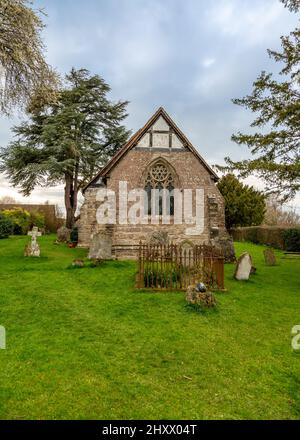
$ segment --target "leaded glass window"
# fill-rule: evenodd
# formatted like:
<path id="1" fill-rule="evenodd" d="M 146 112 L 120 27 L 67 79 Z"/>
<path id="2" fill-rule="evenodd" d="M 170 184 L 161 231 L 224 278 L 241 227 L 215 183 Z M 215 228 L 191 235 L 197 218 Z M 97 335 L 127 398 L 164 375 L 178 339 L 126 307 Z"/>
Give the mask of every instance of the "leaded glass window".
<path id="1" fill-rule="evenodd" d="M 158 203 L 156 203 L 157 208 L 155 214 L 158 215 L 163 215 L 163 190 L 165 190 L 166 200 L 166 215 L 174 215 L 174 180 L 173 175 L 170 169 L 162 162 L 156 162 L 149 170 L 146 179 L 144 188 L 146 192 L 147 196 L 147 203 L 148 215 L 151 215 L 152 211 L 151 203 L 153 194 L 153 190 L 157 190 L 157 195 Z"/>

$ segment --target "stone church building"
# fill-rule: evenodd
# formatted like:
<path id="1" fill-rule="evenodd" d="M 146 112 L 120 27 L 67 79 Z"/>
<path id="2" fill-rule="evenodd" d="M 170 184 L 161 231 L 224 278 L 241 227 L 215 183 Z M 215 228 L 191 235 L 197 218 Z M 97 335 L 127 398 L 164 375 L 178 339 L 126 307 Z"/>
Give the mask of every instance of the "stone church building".
<path id="1" fill-rule="evenodd" d="M 93 238 L 97 234 L 103 234 L 106 238 L 106 243 L 110 243 L 113 256 L 120 258 L 136 257 L 139 241 L 146 243 L 163 237 L 171 243 L 205 244 L 214 244 L 226 237 L 224 205 L 223 199 L 216 185 L 218 178 L 216 174 L 166 112 L 163 108 L 159 108 L 143 127 L 134 134 L 129 140 L 99 172 L 84 189 L 84 202 L 82 206 L 78 223 L 79 239 L 78 245 L 82 247 L 89 247 Z M 100 188 L 114 191 L 118 202 L 120 181 L 127 182 L 128 190 L 139 188 L 145 189 L 149 201 L 146 214 L 151 216 L 151 189 L 167 189 L 170 193 L 169 205 L 170 223 L 165 225 L 161 220 L 162 208 L 159 201 L 156 224 L 151 223 L 145 224 L 122 224 L 118 221 L 114 224 L 99 224 L 96 214 L 100 204 L 97 194 Z M 174 220 L 174 187 L 182 191 L 186 189 L 194 190 L 198 189 L 202 190 L 203 215 L 201 232 L 189 234 L 189 225 L 183 220 L 182 224 L 177 224 Z M 116 203 L 116 218 L 118 218 L 119 203 Z M 193 197 L 193 204 L 197 203 Z"/>

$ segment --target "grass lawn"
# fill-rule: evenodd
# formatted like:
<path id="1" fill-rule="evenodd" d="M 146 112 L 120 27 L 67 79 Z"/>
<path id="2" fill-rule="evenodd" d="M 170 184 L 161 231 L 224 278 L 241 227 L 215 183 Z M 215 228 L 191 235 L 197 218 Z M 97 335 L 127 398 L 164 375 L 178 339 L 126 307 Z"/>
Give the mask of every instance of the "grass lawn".
<path id="1" fill-rule="evenodd" d="M 0 419 L 63 419 L 67 418 L 110 419 L 123 418 L 194 419 L 300 419 L 300 352 L 291 351 L 291 328 L 300 322 L 300 261 L 280 259 L 277 267 L 266 267 L 263 262 L 262 247 L 250 244 L 236 243 L 237 254 L 247 249 L 253 257 L 257 272 L 248 282 L 238 282 L 233 279 L 233 265 L 226 265 L 226 286 L 229 292 L 217 294 L 218 309 L 200 314 L 186 307 L 183 293 L 154 293 L 135 291 L 134 286 L 135 262 L 108 262 L 97 268 L 69 269 L 72 259 L 85 256 L 86 251 L 53 244 L 54 236 L 40 237 L 42 258 L 23 258 L 23 249 L 28 237 L 15 237 L 0 241 L 0 324 L 5 326 L 7 334 L 7 350 L 0 350 Z"/>

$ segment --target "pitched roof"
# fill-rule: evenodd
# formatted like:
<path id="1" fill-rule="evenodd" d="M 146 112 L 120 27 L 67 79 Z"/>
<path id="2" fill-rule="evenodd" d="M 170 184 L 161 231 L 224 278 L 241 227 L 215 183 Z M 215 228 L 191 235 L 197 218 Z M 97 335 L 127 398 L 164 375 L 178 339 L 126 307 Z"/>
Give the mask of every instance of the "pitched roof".
<path id="1" fill-rule="evenodd" d="M 161 116 L 163 117 L 176 134 L 181 140 L 186 148 L 192 152 L 195 156 L 205 167 L 212 176 L 215 181 L 220 179 L 214 171 L 207 163 L 194 147 L 184 134 L 177 126 L 165 110 L 161 106 L 154 114 L 146 123 L 144 126 L 131 136 L 131 137 L 123 146 L 112 158 L 94 177 L 83 189 L 83 192 L 92 184 L 96 181 L 101 177 L 107 176 L 111 170 L 129 150 L 135 146 L 143 136 L 150 128 L 159 118 Z"/>

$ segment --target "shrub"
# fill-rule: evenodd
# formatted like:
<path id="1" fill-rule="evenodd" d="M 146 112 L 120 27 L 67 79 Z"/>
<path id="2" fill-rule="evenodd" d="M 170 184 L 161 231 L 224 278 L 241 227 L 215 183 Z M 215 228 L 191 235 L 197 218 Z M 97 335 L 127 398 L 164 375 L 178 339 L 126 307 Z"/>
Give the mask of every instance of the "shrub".
<path id="1" fill-rule="evenodd" d="M 180 280 L 180 276 L 179 272 L 170 268 L 168 270 L 164 269 L 154 270 L 150 267 L 145 270 L 144 275 L 144 286 L 147 287 L 155 287 L 156 285 L 160 287 L 160 288 L 164 288 L 168 286 L 170 286 L 170 284 L 175 283 Z"/>
<path id="2" fill-rule="evenodd" d="M 251 228 L 250 230 L 249 228 L 248 235 L 248 239 L 251 243 L 252 242 L 256 244 L 259 244 L 258 232 L 258 228 Z"/>
<path id="3" fill-rule="evenodd" d="M 0 214 L 0 239 L 7 238 L 13 233 L 14 226 L 12 221 L 4 215 L 2 214 Z"/>
<path id="4" fill-rule="evenodd" d="M 239 241 L 247 241 L 252 242 L 256 244 L 261 244 L 271 246 L 275 248 L 281 249 L 293 252 L 300 252 L 300 243 L 299 239 L 300 233 L 300 228 L 288 228 L 273 226 L 258 226 L 256 227 L 251 227 L 233 228 L 230 232 L 234 240 Z"/>
<path id="5" fill-rule="evenodd" d="M 16 235 L 27 234 L 30 228 L 31 221 L 31 217 L 29 212 L 22 208 L 18 207 L 11 209 L 2 211 L 2 214 L 7 218 L 11 220 L 13 224 L 13 233 Z"/>
<path id="6" fill-rule="evenodd" d="M 36 211 L 32 211 L 30 214 L 30 229 L 34 226 L 38 227 L 40 230 L 44 230 L 45 228 L 45 216 L 43 213 Z"/>
<path id="7" fill-rule="evenodd" d="M 78 243 L 78 229 L 75 225 L 71 231 L 70 236 L 70 242 L 73 243 Z"/>
<path id="8" fill-rule="evenodd" d="M 289 229 L 285 231 L 283 235 L 284 239 L 285 250 L 292 252 L 300 252 L 300 229 Z"/>

